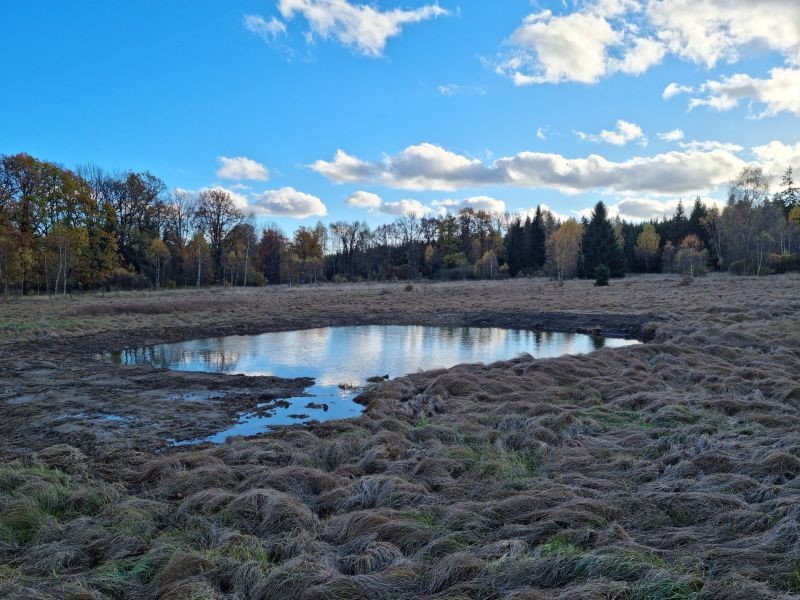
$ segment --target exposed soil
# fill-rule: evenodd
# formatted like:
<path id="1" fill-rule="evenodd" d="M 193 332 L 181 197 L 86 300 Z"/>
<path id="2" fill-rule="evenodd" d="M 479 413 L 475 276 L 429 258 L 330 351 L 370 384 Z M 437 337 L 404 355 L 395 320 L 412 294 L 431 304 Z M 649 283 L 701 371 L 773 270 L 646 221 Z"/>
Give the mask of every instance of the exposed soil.
<path id="1" fill-rule="evenodd" d="M 0 469 L 0 596 L 25 598 L 104 597 L 234 598 L 756 598 L 793 597 L 800 589 L 800 277 L 784 276 L 759 279 L 711 277 L 683 286 L 674 277 L 633 277 L 599 289 L 586 282 L 521 281 L 401 285 L 350 285 L 258 290 L 211 290 L 86 296 L 74 299 L 9 301 L 0 307 L 0 445 L 6 465 Z M 199 337 L 325 326 L 375 323 L 478 325 L 584 332 L 649 340 L 644 345 L 547 360 L 521 358 L 488 366 L 468 365 L 374 384 L 362 398 L 367 412 L 358 419 L 291 428 L 214 447 L 171 448 L 167 439 L 191 440 L 225 428 L 238 413 L 274 398 L 296 395 L 309 381 L 178 372 L 111 365 L 96 356 L 101 351 Z"/>

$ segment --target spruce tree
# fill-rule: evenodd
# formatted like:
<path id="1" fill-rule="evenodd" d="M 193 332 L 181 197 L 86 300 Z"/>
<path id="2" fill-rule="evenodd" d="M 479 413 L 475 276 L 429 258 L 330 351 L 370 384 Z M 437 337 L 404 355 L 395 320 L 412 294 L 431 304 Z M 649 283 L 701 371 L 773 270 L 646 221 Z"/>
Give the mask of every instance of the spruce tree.
<path id="1" fill-rule="evenodd" d="M 582 257 L 581 273 L 584 278 L 595 278 L 597 267 L 602 264 L 607 266 L 612 277 L 624 277 L 624 257 L 618 242 L 614 227 L 607 214 L 607 209 L 601 200 L 594 208 L 590 220 L 586 223 L 582 243 Z"/>
<path id="2" fill-rule="evenodd" d="M 708 210 L 702 202 L 699 196 L 698 196 L 695 201 L 692 211 L 689 218 L 687 235 L 695 235 L 706 245 L 708 245 L 708 237 L 706 229 L 702 224 L 702 220 L 706 218 L 708 214 Z"/>
<path id="3" fill-rule="evenodd" d="M 506 248 L 506 260 L 509 270 L 509 275 L 513 277 L 518 274 L 522 267 L 521 260 L 523 255 L 524 237 L 524 231 L 520 219 L 518 218 L 511 223 L 506 234 L 505 240 Z"/>
<path id="4" fill-rule="evenodd" d="M 670 225 L 670 233 L 669 238 L 677 247 L 689 232 L 689 220 L 686 215 L 682 201 L 679 201 L 675 214 L 671 220 Z"/>
<path id="5" fill-rule="evenodd" d="M 546 240 L 544 218 L 542 213 L 541 206 L 537 206 L 534 218 L 531 224 L 531 252 L 532 268 L 539 269 L 544 266 L 546 259 L 546 250 L 545 246 Z"/>
<path id="6" fill-rule="evenodd" d="M 532 256 L 533 250 L 533 244 L 532 233 L 533 225 L 530 216 L 528 215 L 525 220 L 523 228 L 524 235 L 523 236 L 524 241 L 523 254 L 521 262 L 522 268 L 527 272 L 531 272 L 533 265 L 533 260 Z"/>

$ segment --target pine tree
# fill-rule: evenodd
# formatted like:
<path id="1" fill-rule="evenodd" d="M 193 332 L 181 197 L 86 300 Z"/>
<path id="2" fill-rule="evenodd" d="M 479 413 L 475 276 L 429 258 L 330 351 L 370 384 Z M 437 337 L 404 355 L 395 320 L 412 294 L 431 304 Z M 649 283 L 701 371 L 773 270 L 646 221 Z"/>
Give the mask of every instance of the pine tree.
<path id="1" fill-rule="evenodd" d="M 609 219 L 604 203 L 599 201 L 592 212 L 591 218 L 585 226 L 582 244 L 582 254 L 581 275 L 585 278 L 591 278 L 595 277 L 597 267 L 602 264 L 607 266 L 612 277 L 624 277 L 624 259 L 613 224 Z"/>

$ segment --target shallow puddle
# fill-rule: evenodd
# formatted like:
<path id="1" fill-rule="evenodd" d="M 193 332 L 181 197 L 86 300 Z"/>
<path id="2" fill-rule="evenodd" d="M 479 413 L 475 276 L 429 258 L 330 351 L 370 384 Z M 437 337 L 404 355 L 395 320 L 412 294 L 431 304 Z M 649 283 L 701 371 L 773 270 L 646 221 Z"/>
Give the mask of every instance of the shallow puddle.
<path id="1" fill-rule="evenodd" d="M 410 326 L 351 326 L 268 333 L 251 336 L 230 336 L 159 345 L 110 353 L 108 357 L 119 364 L 146 365 L 185 371 L 199 371 L 290 378 L 310 377 L 315 383 L 304 391 L 306 395 L 269 402 L 258 406 L 256 411 L 241 414 L 237 423 L 230 428 L 202 440 L 194 440 L 190 443 L 205 441 L 222 443 L 230 436 L 260 434 L 273 426 L 354 417 L 364 409 L 352 400 L 369 379 L 377 377 L 397 377 L 422 370 L 446 368 L 465 363 L 490 363 L 513 358 L 523 353 L 539 358 L 586 353 L 604 347 L 614 348 L 638 343 L 632 340 L 584 335 L 497 328 Z"/>

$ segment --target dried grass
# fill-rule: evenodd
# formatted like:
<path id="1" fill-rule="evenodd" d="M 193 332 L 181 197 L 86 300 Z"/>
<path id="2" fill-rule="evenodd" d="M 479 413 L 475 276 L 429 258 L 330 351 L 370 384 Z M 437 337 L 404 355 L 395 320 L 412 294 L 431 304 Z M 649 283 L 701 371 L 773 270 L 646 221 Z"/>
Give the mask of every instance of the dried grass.
<path id="1" fill-rule="evenodd" d="M 523 357 L 489 366 L 464 366 L 375 384 L 363 396 L 368 412 L 356 421 L 326 424 L 200 449 L 175 449 L 159 456 L 86 444 L 45 443 L 33 457 L 0 466 L 0 596 L 27 598 L 333 598 L 696 599 L 791 598 L 800 593 L 800 391 L 800 278 L 738 279 L 708 277 L 680 287 L 675 278 L 633 278 L 602 289 L 570 281 L 561 289 L 534 282 L 440 286 L 419 284 L 412 294 L 381 294 L 379 287 L 346 287 L 353 312 L 327 288 L 238 294 L 229 291 L 192 298 L 164 295 L 168 305 L 191 302 L 171 319 L 203 317 L 225 329 L 248 319 L 271 318 L 277 326 L 292 325 L 277 315 L 301 299 L 326 319 L 325 309 L 343 321 L 367 313 L 387 320 L 417 317 L 417 323 L 467 319 L 461 309 L 466 301 L 479 319 L 490 310 L 521 316 L 533 297 L 542 310 L 640 312 L 662 317 L 647 324 L 648 345 L 544 361 Z M 102 313 L 99 299 L 87 299 L 84 315 L 99 315 L 90 325 L 101 331 L 112 322 L 129 331 L 135 324 L 172 331 L 157 309 L 123 296 L 108 303 L 121 305 Z M 253 307 L 263 297 L 274 303 L 267 309 Z"/>

